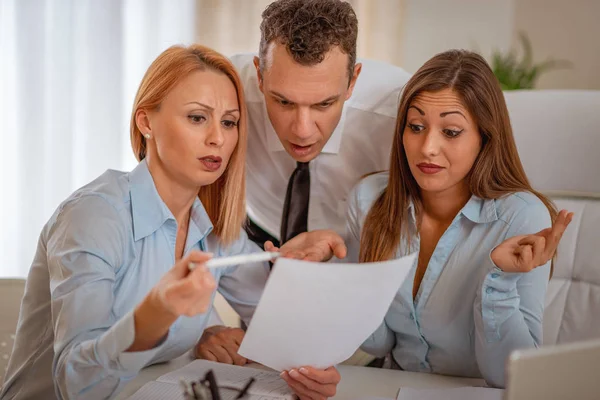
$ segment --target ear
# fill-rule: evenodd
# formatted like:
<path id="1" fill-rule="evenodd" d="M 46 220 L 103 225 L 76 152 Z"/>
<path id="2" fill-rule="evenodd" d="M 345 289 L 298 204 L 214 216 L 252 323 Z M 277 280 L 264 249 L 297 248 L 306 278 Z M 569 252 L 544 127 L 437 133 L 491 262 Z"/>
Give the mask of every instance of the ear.
<path id="1" fill-rule="evenodd" d="M 143 135 L 148 134 L 152 134 L 152 131 L 150 121 L 150 115 L 146 110 L 142 109 L 138 109 L 135 114 L 135 122 L 138 129 Z"/>
<path id="2" fill-rule="evenodd" d="M 350 80 L 346 96 L 346 100 L 347 100 L 351 97 L 357 80 L 359 76 L 362 69 L 362 63 L 358 63 L 354 65 L 353 74 Z"/>
<path id="3" fill-rule="evenodd" d="M 263 88 L 263 81 L 262 74 L 260 68 L 260 60 L 258 56 L 255 56 L 253 60 L 253 63 L 255 67 L 257 75 L 259 89 L 264 95 Z"/>

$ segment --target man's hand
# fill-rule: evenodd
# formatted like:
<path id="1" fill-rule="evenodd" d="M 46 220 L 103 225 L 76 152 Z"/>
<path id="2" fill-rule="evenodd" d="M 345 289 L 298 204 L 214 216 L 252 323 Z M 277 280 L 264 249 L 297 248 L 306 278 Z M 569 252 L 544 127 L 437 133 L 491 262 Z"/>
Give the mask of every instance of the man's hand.
<path id="1" fill-rule="evenodd" d="M 288 241 L 280 248 L 275 247 L 272 242 L 267 241 L 264 246 L 266 251 L 280 252 L 283 257 L 319 262 L 328 260 L 335 256 L 340 259 L 346 257 L 347 250 L 343 239 L 335 232 L 331 230 L 317 230 L 309 232 L 302 233 Z"/>
<path id="2" fill-rule="evenodd" d="M 242 329 L 236 328 L 230 328 L 222 326 L 215 326 L 206 329 L 195 348 L 195 357 L 201 359 L 242 366 L 248 362 L 247 359 L 239 355 L 238 351 L 245 333 Z"/>

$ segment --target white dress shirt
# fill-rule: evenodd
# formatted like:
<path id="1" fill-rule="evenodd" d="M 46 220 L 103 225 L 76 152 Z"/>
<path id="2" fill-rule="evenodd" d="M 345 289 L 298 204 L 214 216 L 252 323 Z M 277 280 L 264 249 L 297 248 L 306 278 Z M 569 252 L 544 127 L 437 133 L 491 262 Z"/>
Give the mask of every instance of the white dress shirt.
<path id="1" fill-rule="evenodd" d="M 308 222 L 308 230 L 323 229 L 333 229 L 346 239 L 346 198 L 352 188 L 364 175 L 377 171 L 387 170 L 394 131 L 400 91 L 411 76 L 400 68 L 385 63 L 369 60 L 359 60 L 363 66 L 351 98 L 345 102 L 339 123 L 320 155 L 310 162 L 311 183 Z M 253 61 L 254 54 L 241 54 L 230 58 L 239 72 L 244 86 L 249 117 L 247 164 L 247 208 L 249 217 L 264 230 L 276 238 L 280 237 L 280 226 L 288 181 L 297 163 L 284 149 L 268 117 L 263 95 L 260 91 Z"/>

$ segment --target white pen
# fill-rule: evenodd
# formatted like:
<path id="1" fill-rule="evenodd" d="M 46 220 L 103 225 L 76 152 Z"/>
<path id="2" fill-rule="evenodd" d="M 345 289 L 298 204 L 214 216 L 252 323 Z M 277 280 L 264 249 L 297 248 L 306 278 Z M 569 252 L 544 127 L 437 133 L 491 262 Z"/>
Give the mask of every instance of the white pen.
<path id="1" fill-rule="evenodd" d="M 216 258 L 208 260 L 204 265 L 208 268 L 216 268 L 232 266 L 243 264 L 268 261 L 276 258 L 280 256 L 280 253 L 276 252 L 261 252 L 259 253 L 255 253 L 240 255 Z M 189 263 L 188 267 L 191 271 L 196 267 L 196 263 Z"/>

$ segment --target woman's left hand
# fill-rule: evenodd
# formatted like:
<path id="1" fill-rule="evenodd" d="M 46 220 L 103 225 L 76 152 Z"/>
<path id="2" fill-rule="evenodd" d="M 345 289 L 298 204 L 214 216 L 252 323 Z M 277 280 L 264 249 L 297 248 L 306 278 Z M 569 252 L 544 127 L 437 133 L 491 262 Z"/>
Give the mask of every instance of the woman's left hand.
<path id="1" fill-rule="evenodd" d="M 513 237 L 506 240 L 494 249 L 491 254 L 492 260 L 496 266 L 505 272 L 529 272 L 535 268 L 545 264 L 552 259 L 563 234 L 572 219 L 573 214 L 562 209 L 551 228 L 547 228 L 535 234 L 518 236 Z"/>
<path id="2" fill-rule="evenodd" d="M 324 400 L 335 395 L 337 390 L 337 386 L 341 379 L 340 375 L 336 368 L 330 367 L 324 370 L 317 369 L 310 367 L 303 367 L 298 369 L 293 369 L 281 372 L 281 377 L 286 381 L 289 387 L 293 390 L 300 400 Z"/>
<path id="3" fill-rule="evenodd" d="M 316 230 L 314 231 L 301 233 L 288 241 L 280 248 L 275 247 L 271 241 L 267 241 L 263 248 L 267 251 L 280 252 L 283 257 L 319 262 L 323 261 L 327 261 L 334 256 L 341 259 L 346 257 L 347 250 L 343 239 L 335 232 L 331 230 Z"/>

